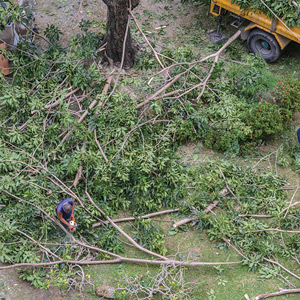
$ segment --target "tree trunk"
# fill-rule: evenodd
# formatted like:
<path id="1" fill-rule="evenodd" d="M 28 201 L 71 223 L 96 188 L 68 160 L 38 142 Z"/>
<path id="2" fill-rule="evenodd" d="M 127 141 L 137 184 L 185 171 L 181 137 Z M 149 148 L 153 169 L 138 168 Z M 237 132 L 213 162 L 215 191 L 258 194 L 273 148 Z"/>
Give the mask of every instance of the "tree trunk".
<path id="1" fill-rule="evenodd" d="M 134 9 L 138 5 L 140 0 L 102 0 L 107 6 L 108 11 L 107 18 L 107 34 L 104 40 L 107 42 L 105 54 L 105 59 L 109 61 L 112 60 L 113 63 L 121 63 L 122 61 L 124 39 L 127 34 L 125 46 L 124 60 L 123 64 L 123 68 L 130 68 L 133 66 L 135 58 L 135 50 L 133 46 L 130 32 L 129 27 L 126 35 L 127 24 L 129 19 L 128 8 Z"/>

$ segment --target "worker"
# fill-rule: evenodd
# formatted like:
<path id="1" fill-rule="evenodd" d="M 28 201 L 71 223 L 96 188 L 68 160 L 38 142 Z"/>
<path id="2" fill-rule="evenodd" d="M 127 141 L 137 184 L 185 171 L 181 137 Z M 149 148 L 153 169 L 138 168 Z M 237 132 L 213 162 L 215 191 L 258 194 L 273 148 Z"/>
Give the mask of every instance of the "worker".
<path id="1" fill-rule="evenodd" d="M 70 231 L 74 231 L 75 227 L 69 223 L 69 221 L 73 221 L 75 224 L 74 211 L 75 205 L 73 200 L 70 198 L 66 198 L 63 200 L 58 204 L 56 209 L 57 215 L 59 219 L 69 230 Z"/>

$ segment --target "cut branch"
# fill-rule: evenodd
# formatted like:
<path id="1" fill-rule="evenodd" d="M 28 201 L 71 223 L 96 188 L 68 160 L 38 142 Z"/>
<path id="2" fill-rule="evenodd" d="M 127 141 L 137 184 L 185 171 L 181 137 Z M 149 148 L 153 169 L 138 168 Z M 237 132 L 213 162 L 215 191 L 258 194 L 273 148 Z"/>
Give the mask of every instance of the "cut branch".
<path id="1" fill-rule="evenodd" d="M 263 259 L 268 262 L 269 262 L 278 266 L 284 270 L 286 272 L 299 280 L 300 280 L 300 277 L 292 272 L 276 261 L 271 260 L 266 258 Z"/>
<path id="2" fill-rule="evenodd" d="M 97 138 L 97 133 L 95 128 L 94 133 L 94 135 L 95 141 L 104 159 L 107 164 L 108 162 L 108 160 L 99 142 Z"/>
<path id="3" fill-rule="evenodd" d="M 220 170 L 221 175 L 223 178 L 226 185 L 226 187 L 232 195 L 238 202 L 241 206 L 241 203 L 234 193 L 232 191 L 228 185 L 224 174 L 223 173 L 220 167 L 218 165 L 219 172 Z"/>
<path id="4" fill-rule="evenodd" d="M 173 228 L 176 228 L 183 225 L 188 223 L 197 219 L 196 217 L 192 218 L 185 218 L 173 224 Z"/>
<path id="5" fill-rule="evenodd" d="M 183 225 L 193 221 L 197 219 L 197 217 L 192 217 L 194 218 L 186 218 L 179 221 L 174 224 L 173 225 L 174 228 L 176 228 Z M 216 200 L 212 202 L 214 203 L 209 204 L 205 210 L 205 212 L 206 214 L 210 212 L 218 205 L 219 201 L 217 200 Z M 228 194 L 228 190 L 229 189 L 225 188 L 219 193 L 222 195 L 226 195 Z"/>
<path id="6" fill-rule="evenodd" d="M 261 294 L 255 297 L 255 300 L 264 299 L 266 299 L 272 297 L 284 295 L 289 294 L 296 293 L 300 293 L 300 289 L 281 289 L 280 287 L 279 292 L 277 292 L 266 294 Z"/>
<path id="7" fill-rule="evenodd" d="M 51 255 L 59 259 L 60 261 L 61 259 L 61 258 L 50 250 L 50 249 L 47 248 L 42 245 L 37 241 L 30 236 L 23 232 L 17 229 L 16 230 L 16 231 L 26 237 L 32 241 L 41 248 L 45 251 L 49 253 Z"/>
<path id="8" fill-rule="evenodd" d="M 165 68 L 158 56 L 156 51 L 154 49 L 149 41 L 141 29 L 134 15 L 133 15 L 131 10 L 129 10 L 129 13 L 133 19 L 138 29 L 142 35 L 144 39 L 148 45 L 151 49 L 156 59 L 162 68 Z"/>
<path id="9" fill-rule="evenodd" d="M 122 222 L 133 221 L 137 219 L 142 219 L 151 218 L 155 216 L 171 213 L 179 211 L 179 208 L 175 208 L 177 209 L 173 209 L 157 212 L 153 213 L 142 216 L 136 217 L 130 217 L 117 219 L 111 220 L 115 223 Z M 108 225 L 109 223 L 109 221 L 105 221 L 102 223 L 98 222 L 93 224 L 92 226 L 93 228 L 98 227 L 102 225 Z"/>
<path id="10" fill-rule="evenodd" d="M 80 88 L 77 88 L 73 90 L 66 94 L 62 100 L 60 98 L 59 100 L 58 100 L 52 103 L 45 105 L 45 109 L 53 108 L 54 107 L 60 104 L 61 102 L 62 101 L 66 100 L 68 98 L 77 92 Z"/>
<path id="11" fill-rule="evenodd" d="M 274 216 L 270 215 L 264 215 L 250 214 L 239 214 L 238 217 L 250 217 L 265 218 L 271 218 Z"/>
<path id="12" fill-rule="evenodd" d="M 225 262 L 186 262 L 169 259 L 162 261 L 145 259 L 131 258 L 122 257 L 112 260 L 95 261 L 83 260 L 61 260 L 52 262 L 32 263 L 21 263 L 4 266 L 0 266 L 0 270 L 21 267 L 39 267 L 59 264 L 63 263 L 70 264 L 89 265 L 104 264 L 108 264 L 124 262 L 128 262 L 145 264 L 160 265 L 169 265 L 167 264 L 173 265 L 190 267 L 203 266 L 227 265 L 239 264 L 243 261 Z"/>
<path id="13" fill-rule="evenodd" d="M 177 75 L 167 84 L 161 88 L 147 99 L 137 105 L 137 109 L 138 109 L 149 103 L 150 101 L 159 95 L 166 90 L 171 86 L 184 74 L 188 72 L 189 71 L 186 71 Z"/>

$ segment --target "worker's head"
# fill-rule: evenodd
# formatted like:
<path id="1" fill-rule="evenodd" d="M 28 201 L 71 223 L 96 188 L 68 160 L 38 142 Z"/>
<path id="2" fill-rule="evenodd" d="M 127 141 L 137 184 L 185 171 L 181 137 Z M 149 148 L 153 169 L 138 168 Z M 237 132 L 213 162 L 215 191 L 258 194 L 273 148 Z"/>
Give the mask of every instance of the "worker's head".
<path id="1" fill-rule="evenodd" d="M 65 203 L 63 206 L 63 211 L 66 213 L 70 213 L 72 209 L 72 207 L 69 203 Z"/>

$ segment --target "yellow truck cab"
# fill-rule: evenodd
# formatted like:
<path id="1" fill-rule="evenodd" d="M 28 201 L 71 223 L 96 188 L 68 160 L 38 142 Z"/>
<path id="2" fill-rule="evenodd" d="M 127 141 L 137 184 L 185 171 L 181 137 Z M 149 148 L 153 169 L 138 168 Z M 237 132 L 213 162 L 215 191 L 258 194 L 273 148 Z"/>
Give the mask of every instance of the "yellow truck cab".
<path id="1" fill-rule="evenodd" d="M 267 62 L 275 62 L 280 56 L 285 47 L 292 41 L 294 41 L 300 44 L 300 27 L 293 27 L 289 28 L 285 23 L 280 20 L 270 18 L 261 12 L 242 9 L 236 4 L 232 3 L 231 0 L 211 0 L 210 12 L 216 17 L 220 17 L 228 11 L 232 13 L 231 14 L 236 20 L 231 24 L 237 28 L 240 28 L 242 32 L 241 36 L 243 40 L 247 40 L 247 44 L 251 53 L 260 53 Z M 246 26 L 241 26 L 245 20 L 250 21 L 250 24 Z"/>

